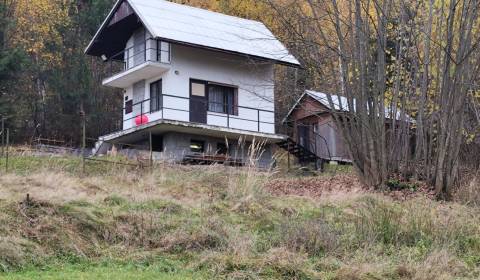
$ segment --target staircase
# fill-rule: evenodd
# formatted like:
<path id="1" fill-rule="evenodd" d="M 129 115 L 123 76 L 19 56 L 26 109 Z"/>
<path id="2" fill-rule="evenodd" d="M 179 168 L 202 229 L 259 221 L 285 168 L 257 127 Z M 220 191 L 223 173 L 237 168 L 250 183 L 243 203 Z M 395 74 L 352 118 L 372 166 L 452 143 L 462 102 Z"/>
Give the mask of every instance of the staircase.
<path id="1" fill-rule="evenodd" d="M 96 156 L 106 154 L 111 147 L 112 145 L 100 139 L 95 143 L 95 147 L 92 150 L 91 156 Z"/>
<path id="2" fill-rule="evenodd" d="M 294 141 L 290 136 L 286 140 L 278 143 L 277 144 L 279 147 L 285 150 L 299 159 L 300 163 L 304 164 L 309 163 L 315 163 L 315 165 L 317 169 L 321 169 L 323 164 L 323 159 L 310 150 Z"/>

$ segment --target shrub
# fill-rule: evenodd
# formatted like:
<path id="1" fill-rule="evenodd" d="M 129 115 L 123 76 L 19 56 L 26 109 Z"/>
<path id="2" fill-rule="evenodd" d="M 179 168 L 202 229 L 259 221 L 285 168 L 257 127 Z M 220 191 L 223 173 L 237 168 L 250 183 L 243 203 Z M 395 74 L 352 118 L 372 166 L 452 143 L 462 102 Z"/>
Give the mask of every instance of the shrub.
<path id="1" fill-rule="evenodd" d="M 353 221 L 355 232 L 355 237 L 359 245 L 366 242 L 372 244 L 378 242 L 386 244 L 393 244 L 397 242 L 400 234 L 400 225 L 402 216 L 401 209 L 398 209 L 394 204 L 390 204 L 384 201 L 382 201 L 373 197 L 366 197 L 359 205 L 355 205 L 355 216 L 353 217 Z"/>

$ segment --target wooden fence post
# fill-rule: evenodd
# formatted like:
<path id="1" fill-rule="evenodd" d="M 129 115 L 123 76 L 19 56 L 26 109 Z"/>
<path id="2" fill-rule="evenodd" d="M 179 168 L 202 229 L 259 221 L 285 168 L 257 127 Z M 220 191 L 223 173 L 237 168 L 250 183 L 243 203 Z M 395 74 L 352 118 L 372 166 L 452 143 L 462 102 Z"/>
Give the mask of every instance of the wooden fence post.
<path id="1" fill-rule="evenodd" d="M 85 113 L 83 109 L 83 104 L 82 104 L 80 113 L 82 118 L 82 147 L 81 151 L 82 163 L 82 174 L 85 175 L 86 167 L 85 168 L 86 161 L 85 157 L 86 143 L 86 120 Z"/>
<path id="2" fill-rule="evenodd" d="M 149 135 L 149 144 L 150 156 L 149 154 L 150 168 L 153 173 L 153 144 L 152 133 L 150 130 Z"/>
<path id="3" fill-rule="evenodd" d="M 5 171 L 8 172 L 8 168 L 9 152 L 9 141 L 10 143 L 9 136 L 9 130 L 7 127 L 6 132 L 6 146 L 5 163 Z"/>
<path id="4" fill-rule="evenodd" d="M 291 168 L 290 165 L 290 142 L 288 142 L 287 147 L 287 172 L 289 172 Z"/>
<path id="5" fill-rule="evenodd" d="M 1 153 L 0 157 L 3 157 L 5 153 L 3 152 L 5 152 L 4 148 L 5 144 L 5 119 L 2 115 L 1 122 Z"/>

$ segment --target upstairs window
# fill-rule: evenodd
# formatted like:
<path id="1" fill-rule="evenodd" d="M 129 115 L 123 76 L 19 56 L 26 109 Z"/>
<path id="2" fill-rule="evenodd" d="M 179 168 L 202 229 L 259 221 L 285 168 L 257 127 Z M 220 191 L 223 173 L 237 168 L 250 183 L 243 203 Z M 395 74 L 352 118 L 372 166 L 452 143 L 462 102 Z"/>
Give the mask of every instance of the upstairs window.
<path id="1" fill-rule="evenodd" d="M 165 63 L 169 64 L 171 61 L 171 48 L 170 43 L 159 40 L 157 40 L 157 61 L 162 62 L 160 63 Z"/>
<path id="2" fill-rule="evenodd" d="M 155 112 L 161 110 L 163 105 L 162 99 L 162 80 L 160 80 L 150 84 L 150 110 L 151 112 Z"/>
<path id="3" fill-rule="evenodd" d="M 223 86 L 224 85 L 208 84 L 208 110 L 211 112 L 221 113 L 233 115 L 237 115 L 237 89 L 233 87 Z"/>

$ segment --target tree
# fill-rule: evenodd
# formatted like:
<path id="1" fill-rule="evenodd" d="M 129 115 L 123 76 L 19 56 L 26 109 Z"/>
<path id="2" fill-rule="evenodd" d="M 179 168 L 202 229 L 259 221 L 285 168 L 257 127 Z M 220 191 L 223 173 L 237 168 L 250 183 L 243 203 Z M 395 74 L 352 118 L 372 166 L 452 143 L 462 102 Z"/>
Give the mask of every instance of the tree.
<path id="1" fill-rule="evenodd" d="M 0 117 L 7 117 L 14 114 L 12 103 L 14 102 L 14 92 L 11 87 L 14 87 L 13 79 L 17 77 L 23 67 L 25 59 L 24 58 L 24 54 L 20 49 L 11 47 L 9 43 L 9 39 L 13 28 L 14 28 L 15 22 L 13 15 L 13 9 L 15 2 L 7 0 L 0 2 Z"/>
<path id="2" fill-rule="evenodd" d="M 431 182 L 440 197 L 448 197 L 458 178 L 459 150 L 465 140 L 463 131 L 466 113 L 464 109 L 478 73 L 480 64 L 478 52 L 479 35 L 478 1 L 424 1 L 358 0 L 352 1 L 334 0 L 328 1 L 308 0 L 302 1 L 296 15 L 286 13 L 291 1 L 267 1 L 280 17 L 279 22 L 291 37 L 291 41 L 298 41 L 309 53 L 297 53 L 309 70 L 318 74 L 308 77 L 320 76 L 326 71 L 331 72 L 326 77 L 337 77 L 335 91 L 346 98 L 346 104 L 341 104 L 342 110 L 332 111 L 336 123 L 349 149 L 357 171 L 368 185 L 382 187 L 387 179 L 401 173 L 404 177 L 413 176 Z M 411 143 L 415 134 L 416 150 L 412 154 Z M 330 97 L 331 108 L 334 101 Z"/>

